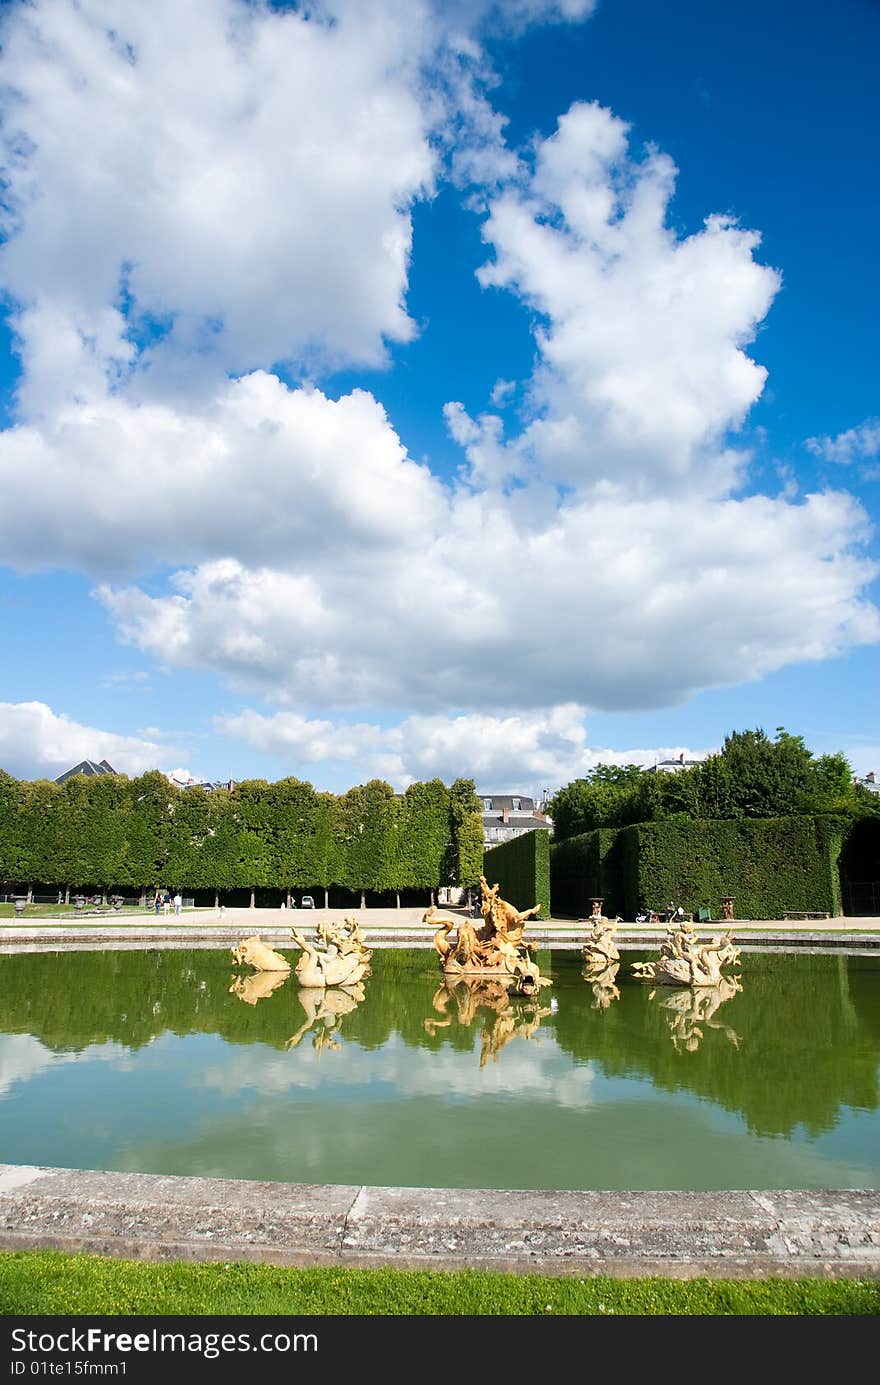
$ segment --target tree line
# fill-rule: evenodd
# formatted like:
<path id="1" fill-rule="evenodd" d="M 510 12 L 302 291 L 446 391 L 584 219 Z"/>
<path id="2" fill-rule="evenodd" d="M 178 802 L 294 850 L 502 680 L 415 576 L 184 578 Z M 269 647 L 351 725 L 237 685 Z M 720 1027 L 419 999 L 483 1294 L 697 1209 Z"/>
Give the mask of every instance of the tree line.
<path id="1" fill-rule="evenodd" d="M 850 815 L 872 814 L 880 811 L 878 797 L 854 782 L 852 770 L 845 756 L 839 753 L 814 757 L 800 736 L 791 735 L 780 726 L 772 739 L 761 729 L 733 732 L 726 737 L 721 751 L 695 766 L 673 772 L 651 771 L 636 765 L 601 765 L 585 777 L 576 779 L 558 791 L 549 805 L 556 842 L 602 827 L 616 828 L 678 816 L 693 819 L 775 818 L 796 815 L 839 813 Z"/>
<path id="2" fill-rule="evenodd" d="M 354 891 L 389 892 L 475 884 L 482 869 L 483 841 L 480 808 L 472 780 L 458 779 L 450 788 L 438 779 L 413 784 L 400 796 L 385 781 L 373 780 L 335 796 L 298 779 L 240 781 L 232 790 L 177 789 L 157 770 L 130 779 L 124 775 L 76 776 L 59 785 L 48 780 L 17 780 L 0 770 L 0 880 L 17 885 L 51 884 L 55 888 L 101 887 L 144 893 L 161 886 L 198 890 L 341 888 Z"/>

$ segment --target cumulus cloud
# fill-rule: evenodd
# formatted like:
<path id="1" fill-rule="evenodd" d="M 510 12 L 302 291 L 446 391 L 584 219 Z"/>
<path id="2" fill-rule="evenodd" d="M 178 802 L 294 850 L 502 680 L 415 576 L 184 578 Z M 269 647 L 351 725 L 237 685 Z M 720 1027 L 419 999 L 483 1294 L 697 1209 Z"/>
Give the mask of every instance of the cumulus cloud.
<path id="1" fill-rule="evenodd" d="M 475 35 L 482 29 L 584 19 L 593 0 L 512 0 L 455 7 L 423 0 L 331 0 L 298 9 L 234 0 L 152 0 L 38 0 L 5 7 L 0 75 L 6 109 L 0 142 L 5 191 L 0 227 L 8 238 L 0 251 L 0 285 L 17 306 L 15 322 L 26 370 L 19 392 L 22 412 L 41 416 L 66 399 L 90 398 L 106 376 L 125 381 L 138 368 L 138 388 L 151 397 L 194 391 L 214 375 L 287 361 L 299 369 L 383 364 L 389 343 L 410 341 L 416 329 L 404 305 L 412 243 L 411 207 L 435 190 L 438 148 L 445 148 L 467 180 L 495 180 L 514 171 L 517 160 L 503 143 L 503 121 L 484 90 L 494 80 Z"/>
<path id="2" fill-rule="evenodd" d="M 627 124 L 597 104 L 576 103 L 559 121 L 557 133 L 536 145 L 532 176 L 522 185 L 508 187 L 493 200 L 482 232 L 495 257 L 478 274 L 482 284 L 514 290 L 542 317 L 537 339 L 541 360 L 531 384 L 533 421 L 510 448 L 510 475 L 521 475 L 524 458 L 566 485 L 582 488 L 625 484 L 644 493 L 681 487 L 715 494 L 729 491 L 743 462 L 722 444 L 727 430 L 738 427 L 762 390 L 767 372 L 745 353 L 779 286 L 780 274 L 753 259 L 760 237 L 725 216 L 709 215 L 702 230 L 682 239 L 666 222 L 677 171 L 669 157 L 650 147 L 641 161 L 629 151 Z M 492 434 L 491 421 L 482 420 L 481 432 Z"/>
<path id="3" fill-rule="evenodd" d="M 590 763 L 582 708 L 566 706 L 535 714 L 435 716 L 412 716 L 389 728 L 369 723 L 328 722 L 284 711 L 268 717 L 250 709 L 218 719 L 218 728 L 229 736 L 241 738 L 256 748 L 304 766 L 354 759 L 398 787 L 437 777 L 449 783 L 463 773 L 500 791 L 546 780 L 556 782 Z"/>
<path id="4" fill-rule="evenodd" d="M 589 0 L 512 0 L 507 5 L 337 1 L 297 10 L 223 0 L 120 5 L 112 0 L 39 0 L 6 8 L 0 69 L 8 109 L 2 130 L 7 183 L 0 283 L 12 300 L 23 365 L 16 424 L 0 435 L 0 488 L 18 522 L 4 533 L 4 560 L 24 570 L 54 565 L 89 571 L 121 636 L 170 669 L 202 669 L 280 706 L 279 720 L 244 711 L 225 726 L 255 744 L 280 745 L 305 762 L 361 757 L 397 781 L 479 765 L 493 778 L 510 754 L 519 772 L 552 781 L 589 766 L 583 710 L 656 707 L 879 638 L 878 614 L 862 595 L 876 568 L 861 555 L 869 532 L 863 511 L 847 494 L 732 498 L 745 461 L 727 442 L 763 389 L 765 370 L 746 353 L 779 285 L 778 272 L 756 262 L 758 235 L 716 215 L 686 238 L 667 224 L 676 170 L 661 151 L 631 152 L 627 124 L 597 104 L 576 104 L 527 156 L 506 148 L 479 35 L 487 26 L 585 18 Z M 528 417 L 520 437 L 506 438 L 501 414 L 447 403 L 446 424 L 468 459 L 464 475 L 448 484 L 410 458 L 378 399 L 362 388 L 341 395 L 284 383 L 271 365 L 376 364 L 414 332 L 406 307 L 412 207 L 445 174 L 482 181 L 491 261 L 479 273 L 484 286 L 514 293 L 540 317 L 538 368 L 526 389 Z M 17 772 L 57 772 L 87 755 L 132 771 L 157 764 L 158 741 L 99 736 L 37 704 L 21 704 Z M 499 409 L 520 384 L 499 378 L 490 402 Z"/>
<path id="5" fill-rule="evenodd" d="M 0 282 L 21 308 L 16 322 L 28 371 L 21 398 L 31 414 L 54 404 L 61 389 L 81 396 L 107 367 L 125 374 L 139 345 L 150 386 L 186 369 L 203 373 L 206 361 L 232 372 L 278 361 L 374 364 L 383 361 L 386 341 L 406 341 L 414 331 L 403 304 L 411 245 L 410 206 L 432 190 L 435 161 L 416 85 L 429 29 L 397 4 L 346 6 L 318 17 L 230 0 L 156 0 L 148 6 L 111 0 L 60 1 L 7 8 L 0 76 L 6 88 L 3 159 L 7 186 Z M 67 358 L 75 367 L 69 379 L 57 369 Z"/>
<path id="6" fill-rule="evenodd" d="M 0 703 L 0 767 L 16 778 L 53 778 L 84 759 L 107 760 L 117 772 L 133 775 L 157 768 L 166 757 L 180 754 L 179 750 L 137 737 L 120 735 L 78 723 L 41 702 L 7 703 Z"/>
<path id="7" fill-rule="evenodd" d="M 391 727 L 372 723 L 329 722 L 284 711 L 268 716 L 249 709 L 215 719 L 219 730 L 304 771 L 313 765 L 356 760 L 369 774 L 385 778 L 397 788 L 436 777 L 448 783 L 462 775 L 473 778 L 482 791 L 540 793 L 542 787 L 554 786 L 592 771 L 598 764 L 639 764 L 647 766 L 682 753 L 689 759 L 696 753 L 684 747 L 644 748 L 616 751 L 588 745 L 584 707 L 570 704 L 530 713 L 412 716 Z"/>
<path id="8" fill-rule="evenodd" d="M 457 495 L 441 506 L 410 546 L 348 545 L 341 563 L 338 548 L 290 555 L 284 569 L 222 559 L 176 573 L 173 594 L 153 596 L 139 587 L 104 586 L 100 593 L 125 639 L 171 666 L 204 668 L 301 710 L 404 706 L 423 713 L 539 707 L 572 701 L 596 710 L 657 707 L 684 700 L 696 688 L 740 684 L 791 663 L 820 659 L 880 637 L 878 613 L 859 593 L 877 569 L 854 549 L 868 531 L 861 508 L 846 494 L 823 492 L 796 504 L 758 495 L 740 501 L 607 499 L 566 506 L 541 522 L 481 496 Z"/>
<path id="9" fill-rule="evenodd" d="M 811 453 L 825 461 L 847 466 L 857 461 L 869 460 L 880 456 L 880 419 L 873 418 L 832 438 L 827 435 L 807 439 L 806 446 Z"/>
<path id="10" fill-rule="evenodd" d="M 41 426 L 21 424 L 0 434 L 0 484 L 19 521 L 9 533 L 3 556 L 23 568 L 47 564 L 117 572 L 131 567 L 233 553 L 248 562 L 266 558 L 281 563 L 292 553 L 323 548 L 321 534 L 330 534 L 343 551 L 415 544 L 437 510 L 442 489 L 425 468 L 410 461 L 377 400 L 360 389 L 334 402 L 317 390 L 288 388 L 275 376 L 259 370 L 235 381 L 223 381 L 199 409 L 136 402 L 111 393 L 86 405 L 66 407 Z"/>

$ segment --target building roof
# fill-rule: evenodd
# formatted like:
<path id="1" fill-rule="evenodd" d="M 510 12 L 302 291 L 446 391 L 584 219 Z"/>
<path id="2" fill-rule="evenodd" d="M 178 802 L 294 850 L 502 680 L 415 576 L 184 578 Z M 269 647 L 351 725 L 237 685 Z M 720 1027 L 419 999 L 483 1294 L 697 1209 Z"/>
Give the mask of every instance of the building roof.
<path id="1" fill-rule="evenodd" d="M 221 789 L 232 790 L 235 786 L 236 780 L 210 781 L 199 780 L 192 777 L 184 777 L 171 772 L 165 772 L 165 776 L 172 785 L 182 790 L 197 788 L 210 792 Z"/>
<path id="2" fill-rule="evenodd" d="M 88 777 L 92 777 L 107 774 L 116 774 L 115 769 L 105 760 L 98 762 L 86 759 L 76 765 L 56 778 L 54 782 L 61 784 L 73 777 L 80 774 Z"/>
<path id="3" fill-rule="evenodd" d="M 652 766 L 646 767 L 645 772 L 650 773 L 661 771 L 664 772 L 673 772 L 694 767 L 703 763 L 703 759 L 686 759 L 683 754 L 676 758 L 663 760 Z"/>
<path id="4" fill-rule="evenodd" d="M 503 826 L 513 829 L 513 834 L 518 835 L 524 832 L 541 829 L 550 830 L 553 825 L 547 817 L 537 817 L 530 814 L 515 815 L 505 823 L 502 814 L 489 814 L 483 813 L 482 818 L 484 829 L 490 826 Z"/>
<path id="5" fill-rule="evenodd" d="M 534 798 L 523 795 L 516 795 L 496 794 L 477 792 L 477 797 L 484 806 L 484 812 L 500 812 L 504 810 L 531 813 L 535 807 Z M 490 800 L 492 805 L 491 809 L 486 808 L 485 805 Z"/>

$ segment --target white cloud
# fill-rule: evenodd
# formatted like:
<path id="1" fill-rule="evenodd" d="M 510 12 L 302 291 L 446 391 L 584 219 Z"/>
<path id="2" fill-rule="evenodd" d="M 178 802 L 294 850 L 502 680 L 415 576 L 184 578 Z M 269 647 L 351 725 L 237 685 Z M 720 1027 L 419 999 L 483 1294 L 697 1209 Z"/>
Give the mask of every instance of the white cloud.
<path id="1" fill-rule="evenodd" d="M 268 717 L 249 709 L 217 719 L 218 729 L 230 736 L 239 737 L 259 750 L 305 766 L 332 761 L 355 761 L 399 787 L 436 777 L 449 783 L 459 776 L 475 778 L 480 785 L 490 783 L 496 791 L 564 780 L 596 763 L 587 747 L 582 707 L 564 706 L 532 714 L 512 713 L 506 717 L 483 714 L 412 716 L 390 727 L 367 723 L 330 722 L 283 711 Z"/>
<path id="2" fill-rule="evenodd" d="M 148 6 L 116 0 L 57 0 L 6 9 L 0 79 L 6 86 L 5 153 L 9 238 L 0 255 L 0 282 L 23 309 L 17 321 L 28 371 L 21 398 L 32 414 L 53 405 L 61 392 L 88 393 L 111 362 L 128 369 L 134 354 L 125 316 L 147 336 L 158 326 L 166 339 L 145 351 L 146 389 L 170 389 L 182 368 L 203 375 L 207 362 L 234 371 L 279 360 L 380 363 L 388 341 L 408 341 L 414 329 L 403 304 L 411 245 L 410 207 L 432 190 L 435 161 L 418 92 L 419 66 L 437 37 L 416 3 L 408 16 L 400 5 L 341 6 L 331 21 L 233 0 L 155 0 Z"/>
<path id="3" fill-rule="evenodd" d="M 85 758 L 99 762 L 106 759 L 117 772 L 133 775 L 157 768 L 161 760 L 180 754 L 179 750 L 136 737 L 125 736 L 80 724 L 63 714 L 58 714 L 42 702 L 4 703 L 0 704 L 0 767 L 16 778 L 54 778 Z"/>
<path id="4" fill-rule="evenodd" d="M 525 460 L 566 484 L 582 488 L 626 485 L 643 493 L 684 488 L 720 495 L 730 489 L 744 460 L 724 448 L 724 433 L 739 426 L 762 390 L 767 372 L 744 353 L 779 288 L 779 275 L 752 258 L 760 237 L 725 217 L 709 216 L 702 231 L 682 239 L 665 222 L 677 172 L 669 158 L 652 148 L 639 163 L 628 153 L 628 125 L 597 104 L 577 103 L 560 119 L 557 133 L 536 146 L 533 177 L 523 186 L 510 186 L 492 201 L 483 234 L 496 255 L 478 274 L 483 285 L 511 288 L 541 315 L 545 325 L 536 332 L 541 362 L 530 385 L 535 419 L 510 449 L 509 472 L 521 475 Z"/>
<path id="5" fill-rule="evenodd" d="M 822 493 L 796 504 L 757 495 L 741 501 L 607 499 L 567 506 L 540 517 L 487 497 L 459 494 L 434 508 L 406 544 L 372 545 L 349 536 L 317 552 L 292 550 L 284 566 L 252 566 L 227 558 L 177 572 L 172 595 L 151 596 L 138 587 L 101 589 L 125 639 L 171 666 L 203 668 L 301 710 L 407 706 L 420 713 L 533 709 L 572 701 L 595 710 L 656 707 L 682 701 L 697 688 L 750 681 L 787 664 L 822 659 L 880 636 L 878 612 L 858 594 L 877 569 L 854 550 L 868 533 L 864 513 L 846 494 Z"/>
<path id="6" fill-rule="evenodd" d="M 345 548 L 417 545 L 419 533 L 431 524 L 443 490 L 426 469 L 409 461 L 380 404 L 361 390 L 333 402 L 317 390 L 289 389 L 273 375 L 256 371 L 236 381 L 224 381 L 199 409 L 135 403 L 117 395 L 61 410 L 51 425 L 17 427 L 0 434 L 0 477 L 6 502 L 19 518 L 4 547 L 5 560 L 27 568 L 44 562 L 105 571 L 234 553 L 251 562 L 263 557 L 280 563 L 296 553 L 324 552 L 324 535 Z"/>
<path id="7" fill-rule="evenodd" d="M 880 419 L 870 419 L 857 426 L 839 434 L 833 438 L 827 435 L 807 439 L 806 446 L 810 452 L 826 461 L 848 466 L 856 461 L 872 459 L 880 455 Z"/>
<path id="8" fill-rule="evenodd" d="M 0 77 L 7 82 L 8 237 L 0 252 L 0 279 L 17 304 L 24 370 L 17 425 L 0 435 L 0 489 L 17 522 L 4 533 L 4 560 L 26 570 L 54 564 L 100 575 L 100 596 L 122 635 L 169 669 L 200 668 L 284 706 L 283 722 L 244 712 L 236 734 L 284 742 L 300 759 L 366 757 L 400 781 L 476 761 L 494 776 L 509 753 L 518 772 L 554 780 L 589 762 L 580 709 L 655 707 L 879 638 L 878 614 L 861 596 L 876 569 L 860 555 L 868 534 L 864 513 L 847 495 L 730 498 L 744 460 L 725 444 L 763 388 L 765 371 L 744 352 L 772 302 L 780 277 L 754 260 L 758 236 L 716 216 L 684 240 L 666 225 L 675 168 L 654 149 L 640 163 L 629 153 L 627 125 L 597 105 L 574 105 L 527 165 L 502 144 L 503 119 L 487 102 L 492 75 L 474 36 L 481 24 L 576 20 L 593 8 L 586 0 L 514 0 L 505 6 L 337 0 L 304 13 L 222 0 L 142 5 L 106 0 L 45 0 L 6 9 Z M 470 417 L 460 402 L 446 405 L 447 425 L 470 461 L 465 484 L 448 486 L 410 459 L 378 400 L 357 388 L 336 401 L 316 388 L 290 388 L 267 368 L 273 361 L 380 363 L 389 342 L 405 342 L 414 331 L 405 307 L 412 203 L 432 192 L 438 141 L 457 161 L 455 177 L 482 178 L 491 209 L 483 233 L 496 252 L 481 281 L 514 292 L 542 315 L 539 369 L 530 383 L 531 423 L 511 443 L 496 412 Z M 158 764 L 160 740 L 100 736 L 34 703 L 14 710 L 19 765 L 58 771 L 86 755 L 134 770 Z M 498 380 L 491 399 L 500 408 L 515 382 Z"/>
<path id="9" fill-rule="evenodd" d="M 516 170 L 516 158 L 503 146 L 503 120 L 484 96 L 493 76 L 474 34 L 482 26 L 521 29 L 532 23 L 578 21 L 590 14 L 593 0 L 518 0 L 453 7 L 424 0 L 330 0 L 298 10 L 236 0 L 151 0 L 36 0 L 5 7 L 0 77 L 6 107 L 0 149 L 6 186 L 0 226 L 8 238 L 0 251 L 0 285 L 18 306 L 15 322 L 25 367 L 19 406 L 31 418 L 50 412 L 65 400 L 94 397 L 106 376 L 123 381 L 138 366 L 137 389 L 152 398 L 195 393 L 218 373 L 290 361 L 298 368 L 383 364 L 388 343 L 409 341 L 416 331 L 404 305 L 412 243 L 411 208 L 434 191 L 438 143 L 454 157 L 461 177 L 493 181 Z"/>
<path id="10" fill-rule="evenodd" d="M 451 27 L 459 26 L 464 29 L 482 26 L 515 32 L 520 31 L 533 24 L 554 23 L 576 23 L 590 17 L 596 9 L 597 0 L 435 0 L 438 9 Z"/>
<path id="11" fill-rule="evenodd" d="M 499 378 L 493 387 L 490 398 L 492 403 L 497 407 L 504 407 L 510 400 L 516 389 L 516 382 Z"/>

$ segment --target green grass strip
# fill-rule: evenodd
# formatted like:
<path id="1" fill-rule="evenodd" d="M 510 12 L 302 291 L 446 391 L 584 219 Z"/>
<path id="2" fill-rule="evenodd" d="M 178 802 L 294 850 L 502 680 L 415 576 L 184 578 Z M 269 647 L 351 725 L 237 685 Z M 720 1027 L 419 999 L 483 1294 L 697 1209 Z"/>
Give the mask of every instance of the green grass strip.
<path id="1" fill-rule="evenodd" d="M 56 1252 L 0 1252 L 0 1315 L 379 1315 L 384 1316 L 469 1315 L 877 1315 L 880 1311 L 880 1282 L 854 1279 L 674 1280 L 659 1278 L 629 1279 L 560 1277 L 506 1274 L 467 1270 L 458 1273 L 344 1268 L 298 1269 L 238 1263 L 146 1263 Z"/>

